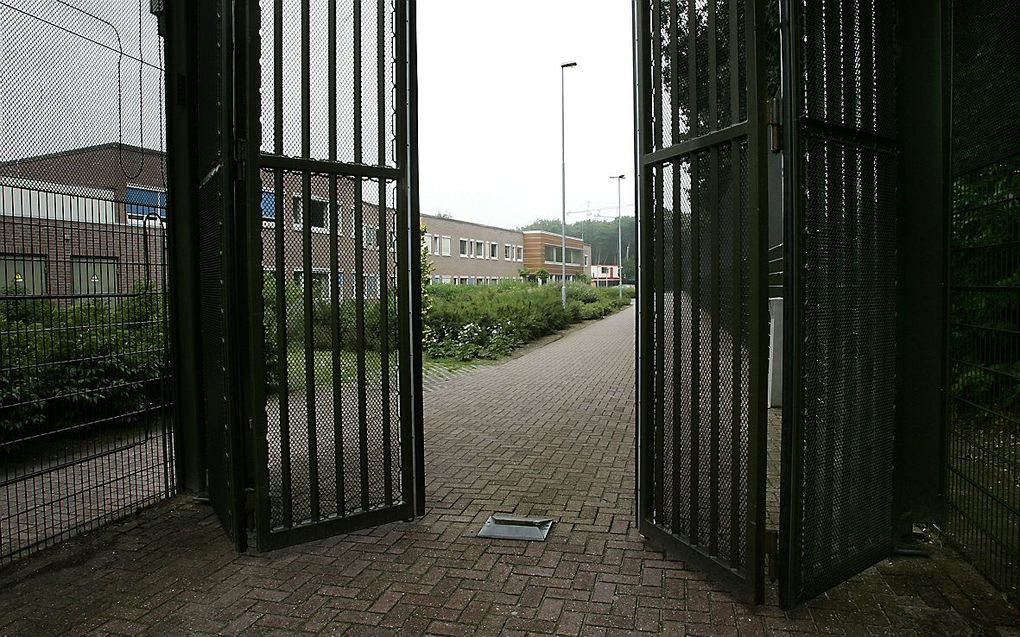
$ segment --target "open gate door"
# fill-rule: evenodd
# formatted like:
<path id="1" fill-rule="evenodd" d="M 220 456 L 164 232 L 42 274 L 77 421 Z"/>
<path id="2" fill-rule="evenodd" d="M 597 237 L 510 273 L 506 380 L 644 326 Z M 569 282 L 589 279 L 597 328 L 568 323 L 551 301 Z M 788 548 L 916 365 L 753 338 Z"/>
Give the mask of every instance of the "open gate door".
<path id="1" fill-rule="evenodd" d="M 639 266 L 638 373 L 638 522 L 641 533 L 650 541 L 702 569 L 747 601 L 761 601 L 764 587 L 763 562 L 765 463 L 766 286 L 765 273 L 766 206 L 759 82 L 762 75 L 755 26 L 762 25 L 764 0 L 639 0 L 635 3 L 636 71 L 638 76 Z"/>
<path id="2" fill-rule="evenodd" d="M 413 55 L 413 2 L 409 0 L 266 0 L 246 3 L 243 44 L 246 54 L 237 71 L 243 75 L 247 108 L 240 111 L 238 155 L 243 165 L 247 265 L 250 349 L 248 386 L 252 499 L 257 547 L 264 550 L 411 517 L 423 512 L 419 336 L 421 319 L 413 312 L 420 289 L 418 214 L 410 198 Z"/>
<path id="3" fill-rule="evenodd" d="M 784 0 L 785 164 L 786 175 L 785 294 L 785 356 L 781 497 L 781 603 L 788 608 L 833 586 L 886 556 L 893 547 L 893 462 L 896 308 L 896 198 L 894 62 L 895 57 L 894 2 L 867 0 Z"/>

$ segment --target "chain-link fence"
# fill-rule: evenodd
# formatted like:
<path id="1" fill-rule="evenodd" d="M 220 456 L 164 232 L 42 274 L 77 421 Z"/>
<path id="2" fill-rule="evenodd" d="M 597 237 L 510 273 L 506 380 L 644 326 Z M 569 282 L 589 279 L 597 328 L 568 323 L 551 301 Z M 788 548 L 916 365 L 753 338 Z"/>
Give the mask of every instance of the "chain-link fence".
<path id="1" fill-rule="evenodd" d="M 162 51 L 155 18 L 148 13 L 148 3 L 128 0 L 0 0 L 0 241 L 0 564 L 150 504 L 173 493 L 170 374 L 167 342 L 165 231 L 167 207 L 163 144 Z"/>

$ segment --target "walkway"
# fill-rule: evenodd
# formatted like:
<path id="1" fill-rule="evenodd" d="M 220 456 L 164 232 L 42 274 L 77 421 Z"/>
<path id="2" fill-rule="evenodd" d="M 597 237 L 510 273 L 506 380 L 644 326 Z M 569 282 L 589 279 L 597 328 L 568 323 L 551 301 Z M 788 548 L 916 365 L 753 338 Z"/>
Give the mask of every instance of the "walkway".
<path id="1" fill-rule="evenodd" d="M 455 377 L 426 395 L 429 515 L 414 523 L 401 523 L 266 554 L 234 555 L 210 510 L 181 497 L 103 531 L 84 536 L 0 572 L 0 634 L 100 633 L 157 634 L 316 631 L 353 634 L 514 634 L 623 635 L 639 631 L 721 635 L 799 632 L 845 634 L 997 634 L 1020 620 L 973 571 L 937 552 L 934 559 L 898 558 L 870 570 L 793 613 L 782 613 L 771 603 L 752 610 L 733 601 L 699 573 L 648 548 L 633 528 L 633 310 L 627 310 L 501 365 L 482 367 Z M 473 536 L 492 511 L 547 515 L 559 520 L 546 544 L 480 540 Z"/>

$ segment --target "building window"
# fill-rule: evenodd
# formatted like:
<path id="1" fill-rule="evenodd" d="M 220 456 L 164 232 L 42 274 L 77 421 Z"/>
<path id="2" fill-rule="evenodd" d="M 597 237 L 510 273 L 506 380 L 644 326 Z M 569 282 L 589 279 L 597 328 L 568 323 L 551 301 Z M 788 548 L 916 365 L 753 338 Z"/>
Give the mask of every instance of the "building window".
<path id="1" fill-rule="evenodd" d="M 584 266 L 587 267 L 590 265 L 590 258 L 588 255 L 584 255 Z"/>
<path id="2" fill-rule="evenodd" d="M 443 284 L 447 284 L 451 283 L 451 276 L 447 275 L 443 275 L 442 278 L 442 282 Z"/>
<path id="3" fill-rule="evenodd" d="M 498 244 L 494 242 L 490 244 L 490 259 L 498 259 Z"/>
<path id="4" fill-rule="evenodd" d="M 377 248 L 378 246 L 377 242 L 378 238 L 378 228 L 370 225 L 363 225 L 363 243 L 366 248 Z"/>
<path id="5" fill-rule="evenodd" d="M 516 260 L 517 261 L 523 261 L 523 246 L 515 246 Z"/>
<path id="6" fill-rule="evenodd" d="M 468 240 L 460 239 L 460 257 L 466 257 L 470 256 L 469 251 L 469 244 Z"/>
<path id="7" fill-rule="evenodd" d="M 451 237 L 443 236 L 441 239 L 441 256 L 451 256 Z"/>
<path id="8" fill-rule="evenodd" d="M 484 254 L 483 241 L 475 241 L 475 251 L 474 253 L 476 258 L 484 258 L 485 252 Z"/>
<path id="9" fill-rule="evenodd" d="M 42 256 L 16 255 L 0 255 L 0 276 L 2 276 L 3 286 L 0 290 L 0 294 L 14 293 L 18 294 L 35 295 L 46 294 L 48 287 L 46 258 Z"/>
<path id="10" fill-rule="evenodd" d="M 509 244 L 504 244 L 504 260 L 512 260 L 513 256 L 513 247 Z"/>
<path id="11" fill-rule="evenodd" d="M 544 245 L 544 260 L 548 263 L 560 263 L 562 254 L 560 246 Z"/>
<path id="12" fill-rule="evenodd" d="M 436 256 L 441 256 L 441 247 L 442 241 L 441 237 L 437 236 L 431 236 L 431 253 Z"/>
<path id="13" fill-rule="evenodd" d="M 379 298 L 379 281 L 377 275 L 364 275 L 364 291 L 366 299 L 375 299 Z"/>
<path id="14" fill-rule="evenodd" d="M 276 218 L 276 207 L 277 209 L 275 193 L 270 191 L 262 191 L 260 204 L 261 212 L 261 216 L 263 220 L 273 222 Z"/>
<path id="15" fill-rule="evenodd" d="M 310 202 L 310 225 L 313 230 L 325 230 L 327 227 L 327 218 L 326 211 L 328 205 L 326 201 L 316 199 L 312 198 Z M 302 212 L 303 206 L 301 197 L 293 197 L 293 211 L 294 225 L 296 229 L 302 229 Z"/>
<path id="16" fill-rule="evenodd" d="M 112 295 L 118 292 L 117 273 L 117 259 L 106 257 L 72 257 L 73 295 Z"/>
<path id="17" fill-rule="evenodd" d="M 160 219 L 165 219 L 167 199 L 166 192 L 162 190 L 135 186 L 127 186 L 125 199 L 126 211 L 129 219 L 142 220 L 153 214 L 158 215 Z"/>

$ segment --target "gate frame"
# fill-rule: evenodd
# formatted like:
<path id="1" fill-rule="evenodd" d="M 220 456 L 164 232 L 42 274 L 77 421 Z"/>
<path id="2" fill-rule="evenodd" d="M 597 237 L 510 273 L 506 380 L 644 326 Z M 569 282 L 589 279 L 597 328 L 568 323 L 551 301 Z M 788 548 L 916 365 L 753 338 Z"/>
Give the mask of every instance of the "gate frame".
<path id="1" fill-rule="evenodd" d="M 764 58 L 765 0 L 745 0 L 746 83 L 747 119 L 730 126 L 746 126 L 748 167 L 749 277 L 749 313 L 748 460 L 746 528 L 747 544 L 746 565 L 750 573 L 746 576 L 651 523 L 654 476 L 652 430 L 654 426 L 654 371 L 653 346 L 662 352 L 662 343 L 653 343 L 653 299 L 655 259 L 648 247 L 653 245 L 649 215 L 653 215 L 651 167 L 662 161 L 662 155 L 676 157 L 708 149 L 741 136 L 722 128 L 680 143 L 684 148 L 663 149 L 654 154 L 651 127 L 641 124 L 652 122 L 651 86 L 652 54 L 645 5 L 657 0 L 633 0 L 635 87 L 635 161 L 637 200 L 637 271 L 636 368 L 637 398 L 636 457 L 636 518 L 639 532 L 651 543 L 697 567 L 732 591 L 737 598 L 756 605 L 764 600 L 766 539 L 765 514 L 767 411 L 765 387 L 768 361 L 767 264 L 767 241 L 768 231 L 766 112 L 759 95 L 765 79 Z"/>
<path id="2" fill-rule="evenodd" d="M 237 56 L 237 75 L 244 78 L 234 125 L 245 132 L 234 154 L 240 164 L 243 188 L 239 188 L 241 231 L 244 241 L 243 254 L 238 257 L 239 268 L 245 271 L 243 288 L 251 293 L 253 283 L 262 279 L 262 220 L 247 203 L 257 201 L 262 188 L 261 173 L 263 168 L 310 173 L 321 167 L 340 177 L 369 177 L 392 181 L 396 187 L 397 307 L 390 310 L 398 315 L 398 387 L 400 442 L 397 463 L 401 476 L 403 502 L 386 507 L 292 526 L 283 530 L 273 530 L 270 512 L 263 320 L 247 321 L 248 355 L 238 362 L 245 376 L 244 414 L 239 421 L 248 434 L 245 441 L 245 504 L 257 550 L 266 551 L 425 515 L 422 365 L 420 351 L 411 345 L 420 341 L 421 327 L 420 298 L 421 289 L 420 260 L 416 251 L 419 219 L 417 195 L 410 182 L 417 179 L 416 123 L 417 119 L 416 75 L 415 0 L 394 0 L 395 11 L 385 16 L 395 21 L 395 60 L 383 60 L 384 64 L 394 64 L 396 89 L 395 144 L 402 152 L 396 167 L 348 163 L 335 160 L 294 157 L 261 152 L 262 125 L 259 116 L 263 101 L 249 97 L 261 94 L 261 10 L 259 0 L 235 0 L 244 5 L 243 16 L 239 14 L 237 30 L 243 34 L 242 54 Z M 264 316 L 263 295 L 250 293 L 243 301 L 249 317 Z M 304 87 L 301 98 L 304 109 L 310 101 L 309 85 Z M 283 223 L 284 205 L 279 206 L 277 223 Z M 406 232 L 401 232 L 402 218 L 407 220 Z"/>

